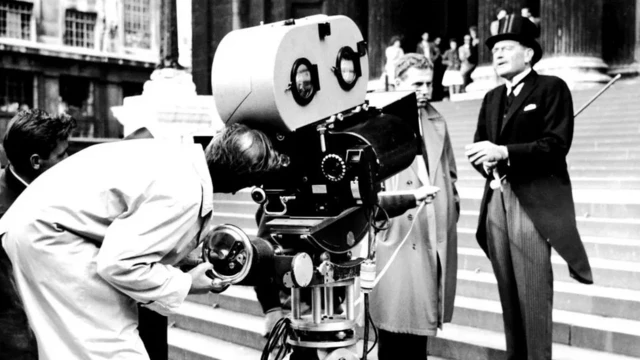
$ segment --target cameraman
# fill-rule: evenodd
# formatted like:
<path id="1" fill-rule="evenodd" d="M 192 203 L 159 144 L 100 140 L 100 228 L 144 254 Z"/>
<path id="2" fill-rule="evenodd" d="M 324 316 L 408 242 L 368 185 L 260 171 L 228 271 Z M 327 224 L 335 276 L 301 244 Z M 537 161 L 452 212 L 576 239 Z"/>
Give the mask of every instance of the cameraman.
<path id="1" fill-rule="evenodd" d="M 204 152 L 200 146 L 168 143 L 157 140 L 135 140 L 97 145 L 76 154 L 41 176 L 28 187 L 0 221 L 2 244 L 14 266 L 14 276 L 25 305 L 25 309 L 36 336 L 41 359 L 149 359 L 138 334 L 136 302 L 162 314 L 168 314 L 181 305 L 188 294 L 223 290 L 228 285 L 205 275 L 212 265 L 202 263 L 186 274 L 174 266 L 199 244 L 211 224 L 213 192 L 232 192 L 257 183 L 261 176 L 279 168 L 281 162 L 269 139 L 262 132 L 237 124 L 225 128 L 216 135 Z"/>
<path id="2" fill-rule="evenodd" d="M 4 137 L 3 145 L 10 164 L 0 172 L 0 219 L 17 198 L 34 179 L 67 157 L 68 140 L 76 124 L 74 119 L 66 115 L 52 116 L 41 110 L 34 109 L 21 111 L 12 118 Z M 0 358 L 5 359 L 20 360 L 37 359 L 37 347 L 36 340 L 29 326 L 22 302 L 12 276 L 12 266 L 4 250 L 0 246 Z"/>
<path id="3" fill-rule="evenodd" d="M 378 356 L 380 360 L 405 358 L 427 359 L 427 336 L 435 336 L 442 323 L 451 321 L 455 296 L 457 264 L 457 240 L 456 225 L 459 214 L 459 199 L 455 186 L 457 174 L 454 156 L 446 124 L 441 116 L 429 103 L 432 87 L 433 65 L 425 56 L 413 53 L 402 56 L 398 61 L 395 68 L 396 90 L 411 90 L 416 92 L 421 126 L 423 156 L 417 156 L 412 165 L 385 182 L 385 191 L 390 192 L 408 191 L 431 185 L 438 187 L 440 191 L 433 201 L 417 214 L 415 208 L 390 220 L 387 229 L 377 236 L 377 273 L 383 268 L 411 227 L 413 220 L 417 215 L 411 236 L 399 251 L 398 256 L 371 294 L 371 314 L 375 324 L 379 329 Z M 392 217 L 399 214 L 382 201 L 382 205 Z M 380 199 L 386 199 L 383 192 Z"/>

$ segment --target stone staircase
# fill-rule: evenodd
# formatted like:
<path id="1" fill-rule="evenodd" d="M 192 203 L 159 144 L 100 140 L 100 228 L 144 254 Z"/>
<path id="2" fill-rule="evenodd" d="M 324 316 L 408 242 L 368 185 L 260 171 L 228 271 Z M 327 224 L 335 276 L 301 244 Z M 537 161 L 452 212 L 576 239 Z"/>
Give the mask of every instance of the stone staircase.
<path id="1" fill-rule="evenodd" d="M 572 179 L 578 225 L 593 268 L 595 284 L 590 286 L 582 285 L 570 279 L 566 265 L 558 255 L 552 256 L 555 281 L 553 359 L 636 359 L 640 357 L 640 81 L 625 81 L 617 84 L 594 103 L 576 119 L 574 141 L 568 160 Z M 453 320 L 429 344 L 430 354 L 445 359 L 471 360 L 500 359 L 504 353 L 503 325 L 495 278 L 489 262 L 475 241 L 475 231 L 482 192 L 483 180 L 464 158 L 464 146 L 472 140 L 480 100 L 433 104 L 447 119 L 457 161 L 459 178 L 458 187 L 462 200 L 462 213 L 458 224 L 459 244 L 458 287 Z M 222 294 L 190 297 L 177 315 L 171 317 L 169 333 L 170 359 L 258 359 L 265 341 L 261 334 L 263 326 L 262 314 L 252 288 L 234 287 Z M 247 194 L 242 192 L 235 196 L 217 196 L 215 207 L 219 223 L 233 223 L 246 229 L 247 233 L 255 233 L 254 212 L 256 207 Z M 579 109 L 597 90 L 574 92 L 574 106 Z"/>

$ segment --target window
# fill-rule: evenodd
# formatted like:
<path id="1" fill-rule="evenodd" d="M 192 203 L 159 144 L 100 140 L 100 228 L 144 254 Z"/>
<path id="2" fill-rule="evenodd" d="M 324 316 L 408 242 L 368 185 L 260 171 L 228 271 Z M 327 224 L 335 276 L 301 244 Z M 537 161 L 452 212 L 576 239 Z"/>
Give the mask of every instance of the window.
<path id="1" fill-rule="evenodd" d="M 94 44 L 96 17 L 97 17 L 95 13 L 87 13 L 74 10 L 67 10 L 65 16 L 65 25 L 64 44 L 72 46 L 89 48 L 93 48 Z"/>
<path id="2" fill-rule="evenodd" d="M 0 37 L 5 37 L 29 40 L 31 36 L 31 25 L 32 9 L 33 5 L 29 3 L 17 1 L 0 1 Z"/>
<path id="3" fill-rule="evenodd" d="M 124 0 L 124 20 L 125 46 L 129 47 L 133 47 L 146 49 L 150 49 L 151 45 L 150 6 L 150 0 Z"/>
<path id="4" fill-rule="evenodd" d="M 2 69 L 0 72 L 0 112 L 5 112 L 14 113 L 24 109 L 28 109 L 33 107 L 33 75 L 29 73 L 25 72 Z"/>

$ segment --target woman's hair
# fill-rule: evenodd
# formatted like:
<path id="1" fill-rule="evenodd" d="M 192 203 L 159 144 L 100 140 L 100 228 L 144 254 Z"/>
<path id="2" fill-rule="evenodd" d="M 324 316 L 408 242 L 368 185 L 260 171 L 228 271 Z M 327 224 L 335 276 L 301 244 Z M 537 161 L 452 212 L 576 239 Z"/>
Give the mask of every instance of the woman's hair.
<path id="1" fill-rule="evenodd" d="M 58 142 L 67 140 L 76 126 L 76 121 L 68 115 L 64 114 L 57 116 L 52 116 L 43 110 L 35 109 L 19 111 L 12 119 L 9 124 L 3 140 L 3 144 L 8 160 L 16 170 L 26 172 L 30 171 L 30 158 L 33 154 L 37 154 L 42 158 L 49 158 L 53 150 L 58 146 Z"/>
<path id="2" fill-rule="evenodd" d="M 286 161 L 285 157 L 275 150 L 271 141 L 264 132 L 254 129 L 242 124 L 233 124 L 224 128 L 213 138 L 206 151 L 206 158 L 211 175 L 214 181 L 221 176 L 230 179 L 239 179 L 243 177 L 252 183 L 259 180 L 263 176 L 280 168 Z"/>
<path id="3" fill-rule="evenodd" d="M 394 44 L 397 40 L 398 41 L 402 42 L 402 36 L 396 35 L 392 37 L 391 38 L 391 39 L 389 43 L 390 46 Z"/>

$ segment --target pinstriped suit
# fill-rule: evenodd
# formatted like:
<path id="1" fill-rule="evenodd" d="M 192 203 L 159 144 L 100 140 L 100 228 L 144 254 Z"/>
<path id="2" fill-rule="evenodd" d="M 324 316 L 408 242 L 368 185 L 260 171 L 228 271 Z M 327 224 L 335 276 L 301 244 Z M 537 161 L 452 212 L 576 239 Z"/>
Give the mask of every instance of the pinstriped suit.
<path id="1" fill-rule="evenodd" d="M 500 173 L 507 176 L 503 192 L 490 189 L 490 179 L 480 165 L 475 168 L 487 179 L 481 207 L 477 235 L 478 242 L 490 259 L 498 282 L 503 314 L 509 359 L 551 359 L 553 278 L 550 261 L 550 247 L 554 248 L 568 263 L 571 275 L 578 281 L 589 284 L 593 282 L 590 266 L 584 248 L 577 231 L 571 187 L 565 159 L 571 144 L 573 133 L 573 106 L 570 92 L 565 83 L 557 77 L 539 75 L 533 71 L 525 77 L 522 89 L 509 108 L 505 110 L 506 86 L 500 86 L 487 93 L 482 103 L 474 142 L 487 141 L 507 147 L 510 159 L 499 164 Z"/>

